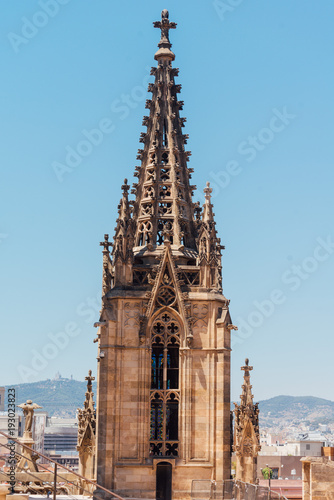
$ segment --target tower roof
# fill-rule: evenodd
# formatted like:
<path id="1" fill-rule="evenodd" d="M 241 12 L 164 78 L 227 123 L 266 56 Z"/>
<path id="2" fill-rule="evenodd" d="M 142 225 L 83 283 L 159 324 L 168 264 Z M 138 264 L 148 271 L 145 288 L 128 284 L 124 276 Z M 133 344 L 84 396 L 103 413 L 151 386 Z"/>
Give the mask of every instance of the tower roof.
<path id="1" fill-rule="evenodd" d="M 188 135 L 183 133 L 186 118 L 180 116 L 180 112 L 183 108 L 183 102 L 177 98 L 182 86 L 174 81 L 180 70 L 171 66 L 175 58 L 169 38 L 169 31 L 176 28 L 176 23 L 170 22 L 168 10 L 162 10 L 161 21 L 153 22 L 154 26 L 162 31 L 155 57 L 158 65 L 150 70 L 155 82 L 149 84 L 148 91 L 152 93 L 152 98 L 146 101 L 146 108 L 150 111 L 143 119 L 143 125 L 147 130 L 141 134 L 140 141 L 144 146 L 138 152 L 139 165 L 135 167 L 135 176 L 139 180 L 132 186 L 131 194 L 136 197 L 133 201 L 128 199 L 129 186 L 126 179 L 122 187 L 123 193 L 120 203 L 112 253 L 113 263 L 109 261 L 105 251 L 104 261 L 103 289 L 108 290 L 112 279 L 114 287 L 129 286 L 134 283 L 132 272 L 137 276 L 138 265 L 152 267 L 156 264 L 155 257 L 161 257 L 166 246 L 170 246 L 172 256 L 183 266 L 195 266 L 194 273 L 198 273 L 201 266 L 201 276 L 199 280 L 195 276 L 190 281 L 193 286 L 195 281 L 202 287 L 222 292 L 221 263 L 221 244 L 216 232 L 211 195 L 212 190 L 208 184 L 205 190 L 205 202 L 202 215 L 199 203 L 193 203 L 193 193 L 196 188 L 191 182 L 192 168 L 187 167 L 191 152 L 186 150 Z M 103 244 L 104 248 L 111 243 L 107 239 Z M 141 280 L 140 285 L 149 285 L 146 277 L 144 284 Z"/>
<path id="2" fill-rule="evenodd" d="M 152 68 L 151 73 L 155 78 L 155 82 L 149 85 L 148 91 L 152 93 L 152 99 L 146 101 L 146 108 L 150 109 L 149 115 L 144 117 L 143 125 L 147 127 L 147 131 L 141 134 L 140 141 L 144 144 L 144 148 L 138 151 L 138 157 L 141 161 L 141 165 L 137 167 L 135 175 L 138 179 L 138 183 L 134 184 L 132 192 L 136 197 L 134 204 L 133 217 L 136 226 L 135 247 L 144 247 L 148 245 L 152 249 L 163 244 L 167 236 L 174 248 L 182 246 L 195 249 L 195 241 L 194 210 L 192 200 L 192 196 L 195 186 L 190 185 L 191 171 L 187 166 L 190 154 L 185 148 L 188 137 L 181 132 L 186 120 L 180 117 L 180 111 L 183 107 L 183 102 L 178 100 L 177 94 L 181 91 L 181 85 L 175 84 L 175 78 L 178 74 L 178 69 L 172 67 L 172 62 L 176 56 L 170 51 L 169 30 L 176 28 L 176 24 L 169 21 L 168 16 L 168 11 L 163 10 L 161 21 L 155 22 L 154 26 L 161 29 L 161 39 L 158 45 L 160 50 L 154 55 L 158 63 L 157 67 Z"/>

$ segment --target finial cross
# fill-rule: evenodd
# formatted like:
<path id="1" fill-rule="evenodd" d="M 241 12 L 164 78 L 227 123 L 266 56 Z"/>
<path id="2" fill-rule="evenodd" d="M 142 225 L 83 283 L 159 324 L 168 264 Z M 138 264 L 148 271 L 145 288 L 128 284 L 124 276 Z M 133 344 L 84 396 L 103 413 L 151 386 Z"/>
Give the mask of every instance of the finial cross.
<path id="1" fill-rule="evenodd" d="M 245 366 L 241 367 L 241 370 L 245 371 L 245 377 L 247 374 L 246 372 L 248 372 L 254 369 L 253 368 L 252 366 L 249 366 L 249 360 L 247 357 L 245 360 Z"/>
<path id="2" fill-rule="evenodd" d="M 126 179 L 124 179 L 124 183 L 121 188 L 124 194 L 127 194 L 130 188 L 130 186 L 128 184 L 128 180 Z"/>
<path id="3" fill-rule="evenodd" d="M 104 249 L 103 252 L 107 252 L 109 251 L 109 247 L 111 247 L 114 245 L 110 242 L 109 241 L 109 236 L 110 235 L 106 234 L 104 236 L 104 241 L 102 242 L 100 242 L 100 246 L 103 246 Z"/>
<path id="4" fill-rule="evenodd" d="M 153 24 L 155 28 L 160 28 L 161 30 L 161 39 L 159 44 L 158 45 L 159 47 L 164 46 L 170 48 L 171 46 L 169 39 L 169 30 L 171 29 L 175 29 L 177 25 L 176 23 L 172 22 L 169 21 L 169 14 L 168 10 L 164 9 L 161 14 L 161 21 L 154 22 Z"/>
<path id="5" fill-rule="evenodd" d="M 87 380 L 87 386 L 88 392 L 91 392 L 92 390 L 92 381 L 96 380 L 95 379 L 95 377 L 92 377 L 92 370 L 89 370 L 88 375 L 89 376 L 85 377 L 85 380 Z"/>

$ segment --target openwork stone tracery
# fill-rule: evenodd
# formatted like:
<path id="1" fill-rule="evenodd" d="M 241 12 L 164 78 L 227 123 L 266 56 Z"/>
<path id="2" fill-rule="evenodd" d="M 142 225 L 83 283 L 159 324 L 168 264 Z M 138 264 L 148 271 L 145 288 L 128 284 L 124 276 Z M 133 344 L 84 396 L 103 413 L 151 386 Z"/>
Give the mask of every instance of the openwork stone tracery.
<path id="1" fill-rule="evenodd" d="M 151 347 L 152 351 L 151 360 L 151 391 L 150 396 L 151 406 L 150 429 L 150 455 L 157 456 L 178 456 L 178 411 L 180 394 L 179 391 L 179 352 L 181 328 L 179 323 L 169 311 L 164 310 L 154 321 L 151 328 Z"/>

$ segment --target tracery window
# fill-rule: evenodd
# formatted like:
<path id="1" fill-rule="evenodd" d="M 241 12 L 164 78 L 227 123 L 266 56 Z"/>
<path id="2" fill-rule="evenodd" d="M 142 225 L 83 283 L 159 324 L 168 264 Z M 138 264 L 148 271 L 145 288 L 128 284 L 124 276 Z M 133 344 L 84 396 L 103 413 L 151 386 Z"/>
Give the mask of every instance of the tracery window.
<path id="1" fill-rule="evenodd" d="M 142 246 L 147 244 L 150 243 L 152 228 L 152 223 L 149 221 L 145 222 L 142 222 L 139 226 L 138 242 L 137 244 L 138 246 Z"/>
<path id="2" fill-rule="evenodd" d="M 178 456 L 178 424 L 179 402 L 179 360 L 180 328 L 179 323 L 168 313 L 164 312 L 157 317 L 152 326 L 151 335 L 152 356 L 151 357 L 151 389 L 150 394 L 151 404 L 150 427 L 150 456 Z"/>

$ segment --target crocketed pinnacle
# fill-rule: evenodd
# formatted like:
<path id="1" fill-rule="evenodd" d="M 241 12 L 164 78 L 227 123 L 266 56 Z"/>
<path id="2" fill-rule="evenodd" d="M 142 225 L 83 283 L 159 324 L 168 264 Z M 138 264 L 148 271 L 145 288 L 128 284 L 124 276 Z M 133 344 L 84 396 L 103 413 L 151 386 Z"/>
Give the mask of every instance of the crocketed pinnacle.
<path id="1" fill-rule="evenodd" d="M 115 262 L 118 258 L 124 262 L 127 260 L 132 258 L 133 236 L 133 222 L 131 218 L 131 210 L 130 203 L 128 199 L 128 192 L 130 187 L 126 178 L 122 187 L 123 195 L 118 206 L 118 218 L 116 222 L 115 234 L 112 254 Z"/>
<path id="2" fill-rule="evenodd" d="M 205 199 L 205 204 L 204 202 L 202 221 L 205 222 L 214 222 L 213 206 L 211 203 L 211 198 L 212 188 L 210 188 L 210 184 L 208 181 L 206 184 L 206 188 L 204 189 Z"/>

